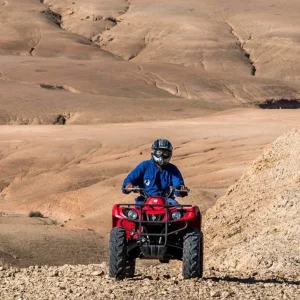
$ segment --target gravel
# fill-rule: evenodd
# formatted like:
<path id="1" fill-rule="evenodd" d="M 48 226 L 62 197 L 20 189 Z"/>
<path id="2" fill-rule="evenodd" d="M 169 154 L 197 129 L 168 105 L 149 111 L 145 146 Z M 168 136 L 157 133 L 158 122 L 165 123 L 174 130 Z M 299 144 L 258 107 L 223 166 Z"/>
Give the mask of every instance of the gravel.
<path id="1" fill-rule="evenodd" d="M 117 281 L 108 277 L 106 263 L 101 264 L 81 265 L 67 265 L 56 267 L 42 266 L 33 266 L 28 268 L 20 269 L 15 268 L 3 269 L 0 272 L 0 299 L 17 299 L 21 300 L 30 299 L 51 299 L 55 300 L 64 299 L 156 299 L 260 299 L 299 299 L 299 283 L 270 282 L 262 280 L 252 281 L 245 279 L 243 283 L 241 279 L 219 277 L 214 274 L 206 274 L 205 278 L 199 279 L 183 280 L 181 273 L 181 268 L 177 264 L 150 266 L 138 266 L 135 278 L 121 281 Z"/>

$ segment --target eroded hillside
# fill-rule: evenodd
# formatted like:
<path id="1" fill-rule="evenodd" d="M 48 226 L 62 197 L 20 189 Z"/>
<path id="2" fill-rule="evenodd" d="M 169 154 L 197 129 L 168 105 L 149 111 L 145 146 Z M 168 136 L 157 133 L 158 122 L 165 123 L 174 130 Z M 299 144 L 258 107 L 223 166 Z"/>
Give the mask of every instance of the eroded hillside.
<path id="1" fill-rule="evenodd" d="M 278 0 L 260 1 L 256 0 L 242 5 L 235 1 L 200 1 L 165 1 L 159 4 L 149 0 L 116 0 L 107 2 L 103 0 L 69 1 L 46 0 L 42 1 L 28 0 L 3 1 L 0 11 L 0 124 L 55 124 L 58 117 L 62 115 L 66 120 L 65 124 L 97 124 L 121 122 L 156 120 L 158 114 L 163 113 L 162 117 L 166 119 L 178 119 L 196 117 L 235 107 L 247 107 L 270 100 L 288 99 L 299 103 L 299 63 L 298 19 L 294 17 L 300 6 L 296 1 L 289 2 L 288 8 Z M 114 113 L 121 110 L 122 114 Z"/>

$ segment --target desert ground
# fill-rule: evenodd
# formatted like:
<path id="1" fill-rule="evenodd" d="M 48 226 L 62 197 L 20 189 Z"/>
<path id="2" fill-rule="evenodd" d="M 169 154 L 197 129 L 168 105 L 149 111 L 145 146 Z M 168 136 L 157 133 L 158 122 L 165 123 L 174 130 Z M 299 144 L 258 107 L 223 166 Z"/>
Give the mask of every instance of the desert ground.
<path id="1" fill-rule="evenodd" d="M 147 0 L 8 0 L 0 2 L 0 255 L 1 299 L 126 299 L 155 298 L 155 291 L 168 298 L 188 298 L 277 299 L 297 299 L 299 295 L 299 242 L 295 243 L 299 230 L 299 218 L 290 212 L 291 207 L 299 209 L 299 160 L 292 157 L 299 157 L 298 129 L 300 124 L 300 40 L 299 1 L 267 0 L 263 1 L 169 0 L 158 2 Z M 184 281 L 180 277 L 180 264 L 172 263 L 169 269 L 155 261 L 140 263 L 137 278 L 119 284 L 107 278 L 107 244 L 111 221 L 112 204 L 133 202 L 134 196 L 121 194 L 121 186 L 125 177 L 140 161 L 149 159 L 151 143 L 158 138 L 168 138 L 174 145 L 173 163 L 179 167 L 192 193 L 180 203 L 198 205 L 204 217 L 204 235 L 208 242 L 205 251 L 206 271 L 204 280 Z M 40 298 L 36 298 L 35 281 L 47 287 Z M 268 174 L 262 166 L 257 174 L 256 159 L 264 154 L 259 161 L 271 168 Z M 288 218 L 291 229 L 274 225 L 276 219 L 283 223 Z M 44 218 L 28 218 L 29 211 L 40 211 Z M 287 256 L 278 257 L 286 243 L 290 245 Z M 265 248 L 278 238 L 274 252 L 268 252 Z M 141 291 L 135 291 L 138 285 L 145 286 Z M 266 228 L 261 232 L 259 228 L 261 224 Z M 283 155 L 274 158 L 277 151 Z M 280 136 L 278 142 L 268 146 Z M 248 263 L 259 270 L 252 270 Z M 154 292 L 146 295 L 152 287 Z M 253 240 L 261 246 L 255 247 Z"/>

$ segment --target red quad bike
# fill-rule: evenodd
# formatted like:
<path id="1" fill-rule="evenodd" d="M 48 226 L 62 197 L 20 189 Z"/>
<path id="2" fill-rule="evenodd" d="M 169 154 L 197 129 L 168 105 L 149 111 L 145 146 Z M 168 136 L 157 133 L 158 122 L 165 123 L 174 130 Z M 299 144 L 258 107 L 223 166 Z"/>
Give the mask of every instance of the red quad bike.
<path id="1" fill-rule="evenodd" d="M 143 188 L 132 188 L 132 192 L 139 192 L 145 199 L 144 204 L 117 204 L 112 207 L 112 228 L 110 233 L 109 250 L 109 276 L 118 279 L 130 278 L 134 276 L 135 268 L 136 258 L 145 259 L 157 259 L 162 263 L 169 263 L 170 259 L 182 260 L 182 274 L 185 279 L 198 277 L 202 277 L 203 273 L 203 234 L 201 230 L 201 215 L 198 207 L 190 205 L 167 205 L 167 198 L 175 192 L 182 192 L 171 186 L 167 195 L 161 196 L 150 197 Z"/>

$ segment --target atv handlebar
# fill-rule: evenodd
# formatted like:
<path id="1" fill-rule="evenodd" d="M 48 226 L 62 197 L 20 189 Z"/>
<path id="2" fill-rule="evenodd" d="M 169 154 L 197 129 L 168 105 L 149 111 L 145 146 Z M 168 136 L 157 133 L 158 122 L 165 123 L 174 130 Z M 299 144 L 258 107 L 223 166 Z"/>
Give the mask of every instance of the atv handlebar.
<path id="1" fill-rule="evenodd" d="M 163 192 L 162 191 L 162 195 L 159 195 L 167 198 L 174 192 L 183 192 L 187 194 L 190 192 L 190 189 L 187 188 L 183 190 L 179 189 L 182 186 L 171 186 Z M 137 187 L 130 188 L 124 189 L 130 192 L 138 193 L 138 191 L 141 195 L 142 196 L 146 198 L 150 197 L 146 190 L 137 186 Z"/>

